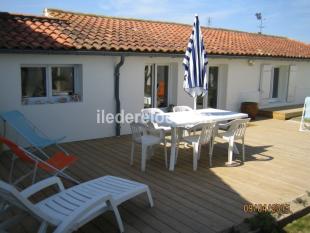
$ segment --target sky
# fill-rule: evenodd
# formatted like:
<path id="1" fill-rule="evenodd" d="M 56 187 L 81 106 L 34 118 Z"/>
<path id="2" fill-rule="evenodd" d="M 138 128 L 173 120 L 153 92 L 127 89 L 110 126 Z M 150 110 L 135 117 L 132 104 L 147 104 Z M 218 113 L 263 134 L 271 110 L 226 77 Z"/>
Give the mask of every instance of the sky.
<path id="1" fill-rule="evenodd" d="M 110 16 L 147 19 L 154 20 L 192 24 L 196 13 L 198 14 L 202 25 L 207 26 L 209 16 L 211 19 L 211 27 L 215 27 L 252 32 L 259 32 L 258 22 L 255 16 L 255 12 L 261 12 L 263 17 L 263 33 L 267 34 L 283 36 L 305 42 L 310 44 L 310 0 L 215 0 L 139 0 L 41 0 L 0 0 L 0 11 L 41 15 L 44 8 L 55 8 L 79 12 L 96 14 Z"/>

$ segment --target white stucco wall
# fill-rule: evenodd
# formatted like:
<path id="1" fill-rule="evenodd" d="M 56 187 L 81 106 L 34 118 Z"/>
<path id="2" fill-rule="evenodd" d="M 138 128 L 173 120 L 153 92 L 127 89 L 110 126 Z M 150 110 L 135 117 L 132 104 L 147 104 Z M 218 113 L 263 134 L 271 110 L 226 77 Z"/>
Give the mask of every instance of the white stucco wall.
<path id="1" fill-rule="evenodd" d="M 293 65 L 297 67 L 296 86 L 295 96 L 293 101 L 287 104 L 300 104 L 304 102 L 305 97 L 310 95 L 310 62 L 291 61 L 265 60 L 253 60 L 254 64 L 249 66 L 248 60 L 236 59 L 230 59 L 228 60 L 222 60 L 221 63 L 228 64 L 228 72 L 227 95 L 227 100 L 226 105 L 228 110 L 239 111 L 240 107 L 240 103 L 244 101 L 249 101 L 260 102 L 260 94 L 259 90 L 261 70 L 262 65 L 271 65 L 276 67 L 283 66 L 291 66 Z M 272 103 L 262 106 L 263 107 L 273 106 L 286 104 L 287 103 Z"/>
<path id="2" fill-rule="evenodd" d="M 110 112 L 114 112 L 114 98 L 113 79 L 115 58 L 111 57 L 83 56 L 79 56 L 43 55 L 0 55 L 0 112 L 12 110 L 19 110 L 37 126 L 52 138 L 57 138 L 65 135 L 67 141 L 87 139 L 111 136 L 114 132 L 114 126 L 106 124 L 96 124 L 96 113 L 97 109 L 104 109 Z M 83 101 L 78 103 L 62 103 L 48 104 L 26 105 L 21 105 L 21 81 L 20 66 L 23 64 L 82 64 L 83 94 Z"/>
<path id="3" fill-rule="evenodd" d="M 112 136 L 116 133 L 114 124 L 96 124 L 96 117 L 97 109 L 101 109 L 107 112 L 115 113 L 114 86 L 114 68 L 118 61 L 118 57 L 75 55 L 34 55 L 0 54 L 0 112 L 3 112 L 16 109 L 21 111 L 50 137 L 55 138 L 66 135 L 66 141 L 72 141 Z M 220 79 L 227 78 L 221 93 L 221 106 L 230 110 L 239 111 L 241 101 L 254 101 L 259 102 L 259 86 L 261 64 L 270 64 L 275 66 L 286 65 L 297 65 L 296 92 L 293 103 L 303 103 L 305 96 L 310 95 L 310 62 L 267 60 L 254 60 L 254 65 L 249 65 L 247 59 L 215 59 L 209 58 L 209 66 L 220 66 Z M 21 105 L 21 81 L 20 66 L 26 64 L 82 64 L 83 101 L 78 103 L 66 103 L 31 105 Z M 125 112 L 138 113 L 143 107 L 144 85 L 144 64 L 170 64 L 171 87 L 170 92 L 170 104 L 193 106 L 193 99 L 183 91 L 183 73 L 182 58 L 161 57 L 126 57 L 125 62 L 120 71 L 120 91 L 121 107 Z M 129 133 L 129 125 L 122 125 L 121 134 Z"/>

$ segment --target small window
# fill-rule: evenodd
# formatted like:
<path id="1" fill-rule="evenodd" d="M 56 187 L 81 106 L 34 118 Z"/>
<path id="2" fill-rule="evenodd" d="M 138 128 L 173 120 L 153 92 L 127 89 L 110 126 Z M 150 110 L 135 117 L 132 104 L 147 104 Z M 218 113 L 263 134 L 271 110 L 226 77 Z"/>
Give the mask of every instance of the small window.
<path id="1" fill-rule="evenodd" d="M 22 88 L 22 96 L 23 98 L 32 97 L 44 97 L 47 95 L 46 84 L 46 68 L 44 67 L 23 67 L 21 68 Z"/>
<path id="2" fill-rule="evenodd" d="M 57 103 L 73 102 L 77 102 L 81 101 L 82 97 L 82 88 L 81 65 L 55 65 L 31 66 L 28 65 L 21 67 L 21 80 L 22 102 L 23 105 L 32 104 Z"/>
<path id="3" fill-rule="evenodd" d="M 52 95 L 55 96 L 71 96 L 75 94 L 74 89 L 74 67 L 52 67 Z"/>

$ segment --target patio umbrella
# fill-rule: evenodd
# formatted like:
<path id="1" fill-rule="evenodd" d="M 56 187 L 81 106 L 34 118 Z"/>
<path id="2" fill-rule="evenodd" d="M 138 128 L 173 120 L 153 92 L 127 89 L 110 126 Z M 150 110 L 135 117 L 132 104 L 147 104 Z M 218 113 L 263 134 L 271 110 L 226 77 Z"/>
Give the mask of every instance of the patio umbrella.
<path id="1" fill-rule="evenodd" d="M 186 92 L 194 98 L 194 109 L 196 109 L 196 102 L 197 96 L 204 96 L 207 92 L 208 88 L 207 83 L 206 70 L 208 61 L 205 50 L 201 31 L 199 23 L 198 15 L 195 15 L 195 19 L 192 31 L 187 48 L 183 62 L 185 68 L 184 79 L 183 87 Z"/>

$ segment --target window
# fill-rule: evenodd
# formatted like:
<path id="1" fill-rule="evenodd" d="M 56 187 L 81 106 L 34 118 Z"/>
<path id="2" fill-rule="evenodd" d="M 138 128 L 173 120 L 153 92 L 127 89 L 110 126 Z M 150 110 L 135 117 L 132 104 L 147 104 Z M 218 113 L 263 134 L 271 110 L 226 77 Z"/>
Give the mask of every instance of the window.
<path id="1" fill-rule="evenodd" d="M 25 68 L 27 67 L 23 67 L 21 68 L 22 96 L 23 98 L 34 97 L 45 97 L 46 95 L 46 68 L 44 67 L 33 67 Z"/>
<path id="2" fill-rule="evenodd" d="M 73 95 L 74 93 L 74 67 L 52 67 L 52 95 L 55 96 L 64 96 Z"/>
<path id="3" fill-rule="evenodd" d="M 144 82 L 144 108 L 149 108 L 154 107 L 163 108 L 168 107 L 168 103 L 169 69 L 169 65 L 160 65 L 152 64 L 150 65 L 146 65 L 145 67 Z"/>
<path id="4" fill-rule="evenodd" d="M 21 81 L 22 103 L 25 104 L 34 104 L 53 103 L 76 102 L 81 101 L 82 93 L 81 65 L 52 65 L 36 66 L 30 65 L 32 66 L 21 66 Z"/>

